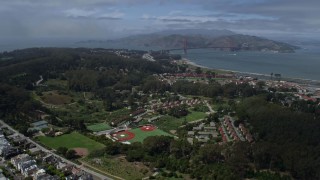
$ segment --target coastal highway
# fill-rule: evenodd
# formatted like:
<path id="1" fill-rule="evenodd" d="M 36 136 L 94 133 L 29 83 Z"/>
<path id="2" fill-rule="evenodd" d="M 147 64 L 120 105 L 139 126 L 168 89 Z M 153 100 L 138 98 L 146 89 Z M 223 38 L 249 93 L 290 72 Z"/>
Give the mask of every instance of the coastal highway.
<path id="1" fill-rule="evenodd" d="M 42 146 L 41 145 L 20 133 L 16 130 L 14 129 L 10 126 L 1 120 L 0 121 L 1 125 L 2 123 L 2 127 L 5 127 L 17 134 L 23 138 L 25 138 L 28 142 L 32 143 L 38 147 L 40 149 L 45 152 L 63 160 L 65 162 L 83 170 L 84 171 L 102 180 L 112 180 L 112 179 L 106 176 L 91 170 L 87 168 L 82 166 L 82 165 L 75 164 L 74 162 L 70 161 L 59 155 L 58 155 Z"/>

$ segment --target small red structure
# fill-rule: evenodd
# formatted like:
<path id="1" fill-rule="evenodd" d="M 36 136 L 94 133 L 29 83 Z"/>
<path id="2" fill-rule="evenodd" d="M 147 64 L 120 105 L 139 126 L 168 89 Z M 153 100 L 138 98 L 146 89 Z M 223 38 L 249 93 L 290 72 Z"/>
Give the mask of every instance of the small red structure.
<path id="1" fill-rule="evenodd" d="M 140 130 L 143 131 L 152 131 L 156 129 L 156 127 L 152 125 L 144 125 L 140 127 Z"/>

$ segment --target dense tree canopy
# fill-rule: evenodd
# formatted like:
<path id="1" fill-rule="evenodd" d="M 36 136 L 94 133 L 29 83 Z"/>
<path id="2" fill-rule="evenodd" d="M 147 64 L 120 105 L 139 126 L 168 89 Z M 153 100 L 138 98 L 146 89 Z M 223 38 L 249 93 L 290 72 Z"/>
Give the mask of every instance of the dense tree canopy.
<path id="1" fill-rule="evenodd" d="M 291 172 L 294 177 L 301 179 L 320 179 L 320 158 L 319 160 L 320 154 L 320 130 L 320 120 L 314 118 L 313 114 L 304 113 L 290 110 L 290 109 L 274 104 L 268 103 L 263 96 L 259 97 L 253 97 L 246 100 L 238 106 L 237 110 L 239 117 L 247 119 L 254 128 L 253 129 L 255 136 L 258 141 L 252 146 L 254 161 L 257 167 L 262 169 L 287 170 Z"/>

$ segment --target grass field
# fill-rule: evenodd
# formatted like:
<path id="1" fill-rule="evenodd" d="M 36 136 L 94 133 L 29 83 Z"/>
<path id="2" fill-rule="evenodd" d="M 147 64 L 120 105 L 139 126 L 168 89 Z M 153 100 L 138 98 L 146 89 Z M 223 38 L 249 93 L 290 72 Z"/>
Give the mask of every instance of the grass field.
<path id="1" fill-rule="evenodd" d="M 44 92 L 42 97 L 41 98 L 45 103 L 49 104 L 58 105 L 62 105 L 71 103 L 71 99 L 72 99 L 71 97 L 67 95 L 60 94 L 59 95 L 57 91 L 47 91 L 49 92 Z"/>
<path id="2" fill-rule="evenodd" d="M 53 79 L 49 79 L 44 83 L 47 85 L 51 88 L 58 89 L 67 89 L 68 87 L 68 81 L 66 80 Z"/>
<path id="3" fill-rule="evenodd" d="M 186 122 L 190 122 L 205 118 L 206 116 L 206 114 L 202 112 L 191 111 L 191 113 L 184 117 L 178 118 L 176 118 L 172 116 L 167 115 L 160 118 L 160 120 L 156 121 L 155 124 L 157 126 L 161 129 L 167 132 L 170 132 L 170 130 L 175 130 L 177 129 L 184 124 L 185 120 Z"/>
<path id="4" fill-rule="evenodd" d="M 192 111 L 191 110 L 191 114 L 190 112 L 186 117 L 182 117 L 178 119 L 182 120 L 186 119 L 187 122 L 189 122 L 205 118 L 206 116 L 206 114 L 204 112 Z"/>
<path id="5" fill-rule="evenodd" d="M 135 134 L 135 137 L 131 140 L 128 141 L 131 142 L 143 142 L 144 139 L 151 136 L 160 136 L 162 135 L 167 136 L 171 136 L 171 135 L 159 129 L 158 128 L 152 131 L 143 131 L 139 128 L 135 128 L 137 129 L 133 129 L 129 131 Z"/>
<path id="6" fill-rule="evenodd" d="M 79 133 L 75 132 L 72 133 L 63 135 L 62 136 L 54 137 L 40 136 L 36 138 L 43 144 L 51 148 L 56 149 L 60 147 L 66 147 L 70 149 L 79 147 L 80 148 L 85 148 L 89 150 L 89 152 L 94 151 L 92 150 L 100 149 L 104 147 L 104 145 L 97 142 Z"/>
<path id="7" fill-rule="evenodd" d="M 148 167 L 147 167 L 141 163 L 137 162 L 133 163 L 128 162 L 124 157 L 120 157 L 116 158 L 112 157 L 109 158 L 105 157 L 101 157 L 103 158 L 98 158 L 102 161 L 98 165 L 95 161 L 95 160 L 87 158 L 86 158 L 82 160 L 89 164 L 96 168 L 97 168 L 103 171 L 120 177 L 126 179 L 141 179 L 150 175 L 151 175 L 151 173 Z"/>
<path id="8" fill-rule="evenodd" d="M 111 127 L 106 123 L 97 123 L 99 124 L 95 124 L 87 126 L 87 129 L 93 131 L 93 132 L 97 132 L 111 129 Z"/>

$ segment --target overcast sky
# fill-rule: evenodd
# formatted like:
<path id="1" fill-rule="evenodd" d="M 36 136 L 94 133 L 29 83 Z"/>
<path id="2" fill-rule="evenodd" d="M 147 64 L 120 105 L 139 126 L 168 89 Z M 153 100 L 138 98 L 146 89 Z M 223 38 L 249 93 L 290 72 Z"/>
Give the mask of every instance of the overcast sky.
<path id="1" fill-rule="evenodd" d="M 65 38 L 75 38 L 90 39 L 95 38 L 108 39 L 133 34 L 146 33 L 169 29 L 185 29 L 183 28 L 228 29 L 240 33 L 266 36 L 275 35 L 319 37 L 320 29 L 320 0 L 0 0 L 0 38 L 38 38 L 42 37 Z"/>

